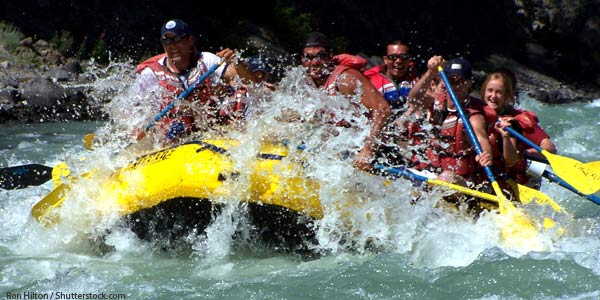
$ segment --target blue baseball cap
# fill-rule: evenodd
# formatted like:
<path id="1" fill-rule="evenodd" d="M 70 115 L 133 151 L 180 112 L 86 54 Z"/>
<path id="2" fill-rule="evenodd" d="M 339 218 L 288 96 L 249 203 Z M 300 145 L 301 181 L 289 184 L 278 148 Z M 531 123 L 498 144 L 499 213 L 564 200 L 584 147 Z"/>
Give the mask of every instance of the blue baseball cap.
<path id="1" fill-rule="evenodd" d="M 269 65 L 268 63 L 268 59 L 265 58 L 260 56 L 253 56 L 248 59 L 248 61 L 251 71 L 259 71 L 257 70 L 263 71 L 267 73 L 271 73 L 272 69 Z"/>
<path id="2" fill-rule="evenodd" d="M 161 37 L 163 37 L 169 32 L 174 34 L 179 37 L 182 37 L 187 35 L 191 32 L 190 31 L 188 24 L 183 21 L 179 19 L 174 19 L 167 21 L 161 28 Z"/>
<path id="3" fill-rule="evenodd" d="M 459 75 L 466 79 L 470 79 L 472 76 L 472 69 L 470 63 L 466 59 L 462 58 L 455 58 L 449 60 L 445 62 L 443 69 L 445 74 L 449 77 L 455 75 Z"/>

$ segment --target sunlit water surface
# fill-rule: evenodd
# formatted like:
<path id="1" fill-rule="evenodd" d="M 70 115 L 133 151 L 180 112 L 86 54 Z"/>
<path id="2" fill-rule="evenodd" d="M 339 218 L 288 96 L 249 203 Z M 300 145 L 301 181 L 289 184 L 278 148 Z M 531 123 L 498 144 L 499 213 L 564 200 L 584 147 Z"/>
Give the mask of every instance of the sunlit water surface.
<path id="1" fill-rule="evenodd" d="M 318 126 L 314 116 L 331 116 L 325 111 L 354 120 L 358 128 L 368 121 L 345 100 L 327 97 L 305 87 L 299 68 L 290 71 L 270 100 L 260 90 L 251 102 L 250 120 L 244 129 L 231 131 L 227 137 L 238 139 L 242 146 L 232 150 L 232 158 L 240 164 L 254 157 L 261 140 L 287 141 L 290 146 L 305 143 L 307 150 L 300 155 L 309 162 L 306 173 L 322 181 L 319 192 L 326 216 L 316 223 L 318 245 L 313 245 L 317 258 L 273 251 L 259 244 L 237 242 L 232 237 L 234 232 L 244 228 L 243 210 L 232 204 L 207 228 L 206 235 L 186 237 L 184 248 L 166 252 L 138 239 L 129 229 L 120 226 L 117 217 L 107 217 L 90 224 L 86 219 L 90 205 L 85 186 L 76 187 L 76 199 L 63 210 L 66 223 L 46 230 L 32 219 L 30 208 L 53 188 L 51 180 L 40 186 L 8 191 L 0 190 L 0 297 L 14 298 L 31 292 L 56 297 L 57 293 L 125 294 L 126 299 L 598 299 L 600 295 L 600 271 L 599 206 L 545 180 L 542 190 L 572 214 L 572 219 L 561 220 L 564 234 L 547 233 L 545 251 L 539 251 L 507 246 L 501 237 L 495 214 L 485 214 L 475 221 L 461 214 L 434 207 L 443 191 L 423 195 L 417 204 L 410 205 L 415 189 L 410 182 L 400 179 L 388 184 L 380 177 L 355 170 L 346 154 L 357 150 L 367 131 L 343 130 L 330 125 Z M 32 163 L 51 166 L 65 161 L 76 175 L 94 168 L 110 173 L 136 155 L 124 153 L 128 142 L 126 132 L 147 122 L 153 114 L 151 105 L 139 106 L 139 93 L 132 86 L 124 86 L 106 108 L 113 118 L 112 122 L 85 122 L 4 126 L 0 138 L 0 167 Z M 542 125 L 552 137 L 562 155 L 586 162 L 600 159 L 600 133 L 596 129 L 600 122 L 600 99 L 595 102 L 550 106 L 526 98 L 521 100 L 523 107 L 538 112 Z M 93 152 L 83 149 L 82 136 L 95 132 L 101 142 Z M 533 217 L 548 213 L 534 206 L 526 208 Z M 99 90 L 111 84 L 110 77 L 97 83 Z M 114 80 L 121 83 L 132 74 L 120 74 Z M 301 118 L 306 122 L 284 122 Z"/>

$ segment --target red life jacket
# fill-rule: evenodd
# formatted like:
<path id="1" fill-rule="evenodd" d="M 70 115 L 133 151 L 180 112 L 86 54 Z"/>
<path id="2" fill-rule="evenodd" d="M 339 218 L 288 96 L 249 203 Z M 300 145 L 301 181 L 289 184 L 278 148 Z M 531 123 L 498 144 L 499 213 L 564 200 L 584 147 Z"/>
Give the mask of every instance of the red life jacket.
<path id="1" fill-rule="evenodd" d="M 446 108 L 445 101 L 451 101 L 446 93 L 439 98 L 437 103 L 434 107 L 434 115 L 437 115 L 441 123 L 435 124 L 441 126 L 436 136 L 432 141 L 433 154 L 432 158 L 431 165 L 435 167 L 441 167 L 442 170 L 450 170 L 468 180 L 476 180 L 475 176 L 478 168 L 475 159 L 476 153 L 474 148 L 471 144 L 468 134 L 460 117 L 457 111 L 450 111 Z M 485 102 L 479 99 L 473 97 L 469 97 L 468 104 L 463 107 L 467 119 L 476 114 L 480 114 L 484 116 L 488 127 L 497 120 L 497 116 L 492 108 L 487 106 Z M 445 116 L 442 120 L 439 116 Z"/>
<path id="2" fill-rule="evenodd" d="M 338 91 L 338 85 L 337 80 L 343 73 L 349 69 L 354 69 L 359 71 L 364 68 L 367 64 L 367 60 L 358 56 L 347 54 L 341 54 L 334 56 L 333 60 L 337 65 L 327 79 L 326 83 L 322 86 L 329 95 L 336 95 Z M 351 127 L 351 123 L 343 119 L 335 122 L 336 126 L 345 127 Z M 333 121 L 336 118 L 334 113 L 330 113 L 330 117 Z"/>
<path id="3" fill-rule="evenodd" d="M 365 71 L 363 75 L 367 76 L 376 89 L 383 95 L 393 109 L 402 109 L 407 101 L 408 94 L 417 81 L 418 76 L 411 64 L 411 66 L 403 78 L 396 83 L 384 74 L 384 65 L 376 66 Z"/>
<path id="4" fill-rule="evenodd" d="M 334 69 L 327 79 L 327 80 L 323 87 L 330 95 L 334 95 L 337 93 L 338 89 L 337 79 L 348 69 L 354 69 L 359 71 L 364 68 L 368 64 L 367 60 L 361 57 L 348 54 L 340 54 L 333 57 L 333 62 L 337 65 Z"/>
<path id="5" fill-rule="evenodd" d="M 549 137 L 538 125 L 539 121 L 537 115 L 533 112 L 517 109 L 512 107 L 505 110 L 503 115 L 512 115 L 516 120 L 519 128 L 514 128 L 520 131 L 526 137 L 539 145 L 542 140 Z M 504 169 L 508 176 L 514 179 L 520 184 L 524 185 L 528 185 L 531 178 L 527 173 L 528 164 L 525 158 L 519 158 L 512 167 Z M 530 148 L 527 144 L 519 141 L 517 145 L 517 150 L 521 153 Z"/>
<path id="6" fill-rule="evenodd" d="M 165 93 L 161 99 L 160 110 L 164 109 L 167 106 L 179 95 L 186 89 L 184 85 L 176 73 L 173 72 L 158 62 L 167 56 L 163 53 L 150 58 L 139 64 L 136 69 L 136 72 L 141 73 L 144 69 L 149 68 L 154 73 L 158 80 L 161 87 L 165 88 L 170 93 Z M 188 134 L 195 128 L 194 119 L 195 113 L 188 107 L 176 105 L 157 123 L 158 130 L 165 135 L 175 122 L 180 123 L 184 126 L 183 133 Z M 207 120 L 216 120 L 218 115 L 217 103 L 214 99 L 213 92 L 210 82 L 210 75 L 194 89 L 187 98 L 178 101 L 197 102 L 203 103 Z M 197 66 L 191 70 L 186 79 L 189 86 L 192 85 L 200 76 L 206 72 L 207 68 L 199 57 Z"/>
<path id="7" fill-rule="evenodd" d="M 436 159 L 434 153 L 430 145 L 433 138 L 431 131 L 424 130 L 422 126 L 426 121 L 426 117 L 419 117 L 418 119 L 405 123 L 408 139 L 409 148 L 413 154 L 411 160 L 411 166 L 418 170 L 429 170 L 434 172 L 438 172 L 435 167 L 431 165 L 432 158 Z"/>
<path id="8" fill-rule="evenodd" d="M 493 152 L 492 154 L 494 162 L 494 166 L 500 170 L 509 171 L 505 164 L 503 154 L 503 138 L 496 129 L 492 126 L 488 131 L 488 139 L 492 147 Z M 505 107 L 502 112 L 500 116 L 509 116 L 514 117 L 516 122 L 512 125 L 513 129 L 521 133 L 526 131 L 531 132 L 533 129 L 534 124 L 532 120 L 528 118 L 524 111 L 516 109 L 512 107 Z"/>

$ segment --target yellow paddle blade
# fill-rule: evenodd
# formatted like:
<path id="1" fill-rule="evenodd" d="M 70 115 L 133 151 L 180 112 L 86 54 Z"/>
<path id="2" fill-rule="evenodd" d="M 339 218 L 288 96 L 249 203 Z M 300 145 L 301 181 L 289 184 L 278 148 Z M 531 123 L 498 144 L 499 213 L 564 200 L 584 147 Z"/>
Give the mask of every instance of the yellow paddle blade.
<path id="1" fill-rule="evenodd" d="M 84 148 L 88 150 L 92 150 L 93 148 L 92 146 L 94 138 L 95 138 L 95 134 L 88 134 L 84 136 L 83 141 Z"/>
<path id="2" fill-rule="evenodd" d="M 500 215 L 501 227 L 501 233 L 507 244 L 513 248 L 524 248 L 533 251 L 540 251 L 545 249 L 542 243 L 541 243 L 538 230 L 531 219 L 521 210 L 516 208 L 503 194 L 497 182 L 498 181 L 493 181 L 492 186 L 497 196 Z"/>
<path id="3" fill-rule="evenodd" d="M 574 159 L 553 154 L 545 150 L 542 150 L 542 154 L 546 157 L 556 174 L 569 184 L 582 193 L 588 195 L 593 194 L 600 189 L 600 172 L 587 166 L 587 165 L 580 162 Z"/>
<path id="4" fill-rule="evenodd" d="M 591 168 L 589 169 L 593 169 L 597 172 L 600 173 L 600 161 L 593 161 L 595 162 L 591 162 L 585 163 L 586 167 Z"/>
<path id="5" fill-rule="evenodd" d="M 428 183 L 447 187 L 465 194 L 498 203 L 500 214 L 502 236 L 506 241 L 508 245 L 514 248 L 527 249 L 535 251 L 539 251 L 544 249 L 539 237 L 539 233 L 533 221 L 521 210 L 512 205 L 510 201 L 503 196 L 497 182 L 492 183 L 492 186 L 497 185 L 493 188 L 502 196 L 497 196 L 475 190 L 462 186 L 435 179 L 428 179 Z M 521 196 L 532 201 L 536 198 L 536 203 L 543 205 L 550 205 L 553 209 L 563 210 L 552 199 L 540 192 L 541 195 L 535 194 L 528 191 L 526 195 Z M 548 229 L 554 226 L 554 222 L 550 218 L 545 218 L 543 226 Z"/>
<path id="6" fill-rule="evenodd" d="M 524 204 L 528 204 L 534 201 L 536 204 L 541 205 L 550 206 L 554 211 L 559 212 L 565 212 L 563 208 L 551 198 L 545 194 L 535 189 L 519 184 L 513 180 L 509 178 L 508 182 L 513 190 L 516 194 L 520 202 Z"/>
<path id="7" fill-rule="evenodd" d="M 60 207 L 66 197 L 66 193 L 71 190 L 70 189 L 69 185 L 63 183 L 58 186 L 41 200 L 32 207 L 31 213 L 34 218 L 41 224 L 47 227 L 54 224 L 58 222 L 58 215 L 50 213 L 48 212 L 57 211 L 54 209 Z"/>

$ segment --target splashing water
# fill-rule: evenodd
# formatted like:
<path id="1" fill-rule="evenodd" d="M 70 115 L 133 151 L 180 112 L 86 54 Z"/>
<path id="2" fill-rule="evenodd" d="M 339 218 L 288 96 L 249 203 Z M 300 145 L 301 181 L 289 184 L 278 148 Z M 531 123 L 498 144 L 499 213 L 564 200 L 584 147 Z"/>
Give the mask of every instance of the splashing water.
<path id="1" fill-rule="evenodd" d="M 289 165 L 301 160 L 305 177 L 319 179 L 318 195 L 323 208 L 323 217 L 314 222 L 316 243 L 310 245 L 311 249 L 324 256 L 314 261 L 302 262 L 252 243 L 245 229 L 252 226 L 245 207 L 229 198 L 217 199 L 225 204 L 204 232 L 183 237 L 187 249 L 165 254 L 153 245 L 140 240 L 125 226 L 117 212 L 99 214 L 95 203 L 101 180 L 158 144 L 131 147 L 130 131 L 146 124 L 157 111 L 158 89 L 144 94 L 133 84 L 132 66 L 113 66 L 114 78 L 107 72 L 92 85 L 101 93 L 111 90 L 117 91 L 105 108 L 112 120 L 96 128 L 97 148 L 88 153 L 78 145 L 78 135 L 72 137 L 73 142 L 56 147 L 43 159 L 49 166 L 64 160 L 75 176 L 95 169 L 91 178 L 78 178 L 68 202 L 63 203 L 60 226 L 45 229 L 30 218 L 30 207 L 53 188 L 50 184 L 21 190 L 1 191 L 3 200 L 0 207 L 0 250 L 10 260 L 2 264 L 1 291 L 21 291 L 27 284 L 39 291 L 51 291 L 53 286 L 72 291 L 103 290 L 124 291 L 137 297 L 167 298 L 177 292 L 207 298 L 237 298 L 250 293 L 255 298 L 274 298 L 298 294 L 300 298 L 320 298 L 328 296 L 380 299 L 405 295 L 407 299 L 437 298 L 524 299 L 553 295 L 559 299 L 574 297 L 588 300 L 598 296 L 600 246 L 597 207 L 546 181 L 541 189 L 573 214 L 574 219 L 558 221 L 566 230 L 560 238 L 548 232 L 551 245 L 546 252 L 505 248 L 494 213 L 485 213 L 475 220 L 465 213 L 440 206 L 438 200 L 448 192 L 438 188 L 427 193 L 403 179 L 389 181 L 382 177 L 359 171 L 352 167 L 352 160 L 368 133 L 368 121 L 356 99 L 329 96 L 306 85 L 303 67 L 289 68 L 274 93 L 254 86 L 250 91 L 248 119 L 244 125 L 226 133 L 223 137 L 239 141 L 239 145 L 230 149 L 230 157 L 240 174 L 237 181 L 226 182 L 237 198 L 246 197 L 251 173 L 246 167 L 256 156 L 264 142 L 286 142 L 290 155 L 281 162 Z M 596 120 L 599 112 L 597 103 L 547 107 L 527 98 L 522 105 L 538 112 L 543 126 L 555 140 L 561 154 L 585 161 L 595 160 L 600 152 L 592 122 L 581 123 L 582 114 L 587 120 Z M 18 149 L 33 149 L 47 144 L 42 139 L 28 144 L 31 136 L 22 135 Z M 14 155 L 13 151 L 1 149 L 2 159 L 13 165 L 30 162 Z M 317 287 L 312 291 L 282 289 L 293 283 Z M 340 128 L 331 124 L 340 119 L 353 120 L 353 128 Z M 525 208 L 532 216 L 544 217 L 548 212 L 533 206 Z M 181 272 L 168 278 L 161 275 L 165 266 Z M 213 132 L 192 139 L 218 137 Z M 538 284 L 538 290 L 525 287 Z M 293 176 L 282 171 L 278 176 Z"/>

